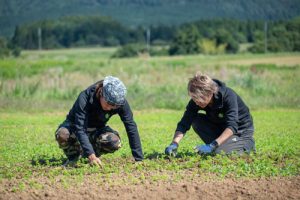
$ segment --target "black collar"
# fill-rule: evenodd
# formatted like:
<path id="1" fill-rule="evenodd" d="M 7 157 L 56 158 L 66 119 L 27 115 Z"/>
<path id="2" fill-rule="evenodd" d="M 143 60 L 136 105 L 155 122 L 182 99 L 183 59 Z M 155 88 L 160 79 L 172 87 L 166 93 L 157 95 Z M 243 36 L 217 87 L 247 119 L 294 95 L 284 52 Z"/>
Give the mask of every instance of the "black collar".
<path id="1" fill-rule="evenodd" d="M 219 109 L 223 107 L 223 97 L 221 92 L 219 90 L 216 95 L 215 93 L 213 96 L 213 102 L 211 106 L 209 107 L 214 110 Z"/>

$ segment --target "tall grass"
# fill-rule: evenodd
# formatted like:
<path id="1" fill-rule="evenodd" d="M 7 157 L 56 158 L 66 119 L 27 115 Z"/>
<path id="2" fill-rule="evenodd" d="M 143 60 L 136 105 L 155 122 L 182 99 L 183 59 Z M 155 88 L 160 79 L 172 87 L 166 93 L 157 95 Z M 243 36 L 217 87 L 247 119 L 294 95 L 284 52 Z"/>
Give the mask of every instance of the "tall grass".
<path id="1" fill-rule="evenodd" d="M 124 59 L 110 59 L 109 55 L 114 51 L 110 50 L 95 49 L 77 50 L 46 51 L 42 52 L 34 51 L 25 53 L 21 58 L 0 60 L 0 99 L 7 102 L 11 101 L 11 104 L 5 104 L 6 107 L 15 107 L 12 102 L 18 102 L 18 107 L 22 108 L 23 100 L 33 101 L 68 101 L 71 105 L 80 91 L 107 75 L 112 75 L 120 77 L 128 88 L 128 99 L 134 109 L 156 108 L 183 109 L 188 100 L 186 86 L 189 78 L 197 71 L 201 71 L 207 73 L 213 77 L 221 80 L 234 89 L 244 100 L 252 108 L 287 107 L 299 108 L 300 100 L 298 93 L 300 85 L 297 79 L 300 75 L 300 69 L 298 61 L 298 54 L 271 54 L 264 57 L 260 55 L 247 55 L 193 56 L 163 57 Z M 295 59 L 296 65 L 286 66 L 278 65 L 279 57 Z M 274 58 L 274 63 L 266 64 L 242 64 L 245 63 L 265 63 L 264 59 L 273 60 L 269 58 Z M 48 109 L 57 109 L 54 104 Z M 4 103 L 1 104 L 0 109 L 3 109 Z"/>

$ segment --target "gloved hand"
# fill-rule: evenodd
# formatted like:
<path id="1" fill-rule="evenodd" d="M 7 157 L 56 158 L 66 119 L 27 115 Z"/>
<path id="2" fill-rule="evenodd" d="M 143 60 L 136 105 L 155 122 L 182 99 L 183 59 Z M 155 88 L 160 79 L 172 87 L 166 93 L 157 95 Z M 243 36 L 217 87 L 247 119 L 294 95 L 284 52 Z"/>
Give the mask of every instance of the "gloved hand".
<path id="1" fill-rule="evenodd" d="M 203 155 L 208 155 L 213 153 L 218 146 L 218 143 L 215 141 L 211 142 L 213 143 L 203 145 L 199 145 L 195 147 L 195 150 L 198 154 Z"/>
<path id="2" fill-rule="evenodd" d="M 166 146 L 165 153 L 166 154 L 170 156 L 174 156 L 175 157 L 177 153 L 178 145 L 177 143 L 172 142 L 167 148 Z"/>

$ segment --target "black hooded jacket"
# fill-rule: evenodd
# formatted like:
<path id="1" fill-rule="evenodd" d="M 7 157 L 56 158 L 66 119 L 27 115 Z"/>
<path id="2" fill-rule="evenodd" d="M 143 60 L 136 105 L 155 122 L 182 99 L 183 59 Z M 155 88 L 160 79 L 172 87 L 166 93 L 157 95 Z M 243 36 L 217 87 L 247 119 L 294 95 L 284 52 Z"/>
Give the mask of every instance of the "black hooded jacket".
<path id="1" fill-rule="evenodd" d="M 67 116 L 67 120 L 74 126 L 75 130 L 75 134 L 81 145 L 85 155 L 90 155 L 95 153 L 86 132 L 87 128 L 101 128 L 105 126 L 112 115 L 118 114 L 120 117 L 125 127 L 128 136 L 129 142 L 133 157 L 137 160 L 143 160 L 143 155 L 142 148 L 138 131 L 137 126 L 133 118 L 132 112 L 127 100 L 126 100 L 124 105 L 116 109 L 108 111 L 103 110 L 99 100 L 96 96 L 96 84 L 93 84 L 85 90 L 81 92 L 69 113 Z"/>
<path id="2" fill-rule="evenodd" d="M 200 110 L 204 110 L 206 114 L 208 120 L 217 126 L 228 128 L 232 130 L 233 134 L 240 134 L 246 129 L 253 128 L 253 121 L 250 113 L 248 108 L 240 97 L 233 90 L 229 88 L 222 82 L 218 80 L 214 79 L 217 84 L 218 88 L 218 93 L 213 95 L 213 101 L 212 105 L 208 105 L 203 109 L 201 108 L 191 99 L 188 104 L 182 118 L 178 123 L 176 131 L 179 131 L 185 134 L 190 128 L 193 121 L 197 115 Z"/>

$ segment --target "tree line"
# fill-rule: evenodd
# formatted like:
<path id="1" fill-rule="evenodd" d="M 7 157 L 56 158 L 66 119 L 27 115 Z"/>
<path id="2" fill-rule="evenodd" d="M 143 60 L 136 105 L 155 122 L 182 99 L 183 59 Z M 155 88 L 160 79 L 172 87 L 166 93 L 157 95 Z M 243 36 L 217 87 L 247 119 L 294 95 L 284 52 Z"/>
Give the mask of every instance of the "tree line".
<path id="1" fill-rule="evenodd" d="M 176 32 L 175 36 L 169 51 L 170 55 L 177 54 L 212 53 L 234 53 L 238 52 L 240 44 L 247 43 L 251 44 L 249 51 L 255 53 L 261 53 L 267 51 L 269 52 L 300 51 L 300 18 L 294 18 L 296 19 L 285 21 L 249 21 L 223 20 L 206 20 L 198 21 L 193 23 L 185 24 Z"/>
<path id="2" fill-rule="evenodd" d="M 202 20 L 183 24 L 179 26 L 167 26 L 163 25 L 159 26 L 142 27 L 142 26 L 132 28 L 126 27 L 120 23 L 108 17 L 104 17 L 94 16 L 90 17 L 86 16 L 76 16 L 72 17 L 64 17 L 57 20 L 45 20 L 16 27 L 14 34 L 10 41 L 11 46 L 18 47 L 25 49 L 38 49 L 40 45 L 44 49 L 65 48 L 96 45 L 101 46 L 122 46 L 128 49 L 128 45 L 135 44 L 145 44 L 148 34 L 150 45 L 165 45 L 169 47 L 166 53 L 170 55 L 203 53 L 207 54 L 228 53 L 235 53 L 239 51 L 240 44 L 247 43 L 251 44 L 248 50 L 255 53 L 260 53 L 266 50 L 269 52 L 290 51 L 300 51 L 300 17 L 291 20 L 283 21 L 245 21 L 222 19 Z"/>

